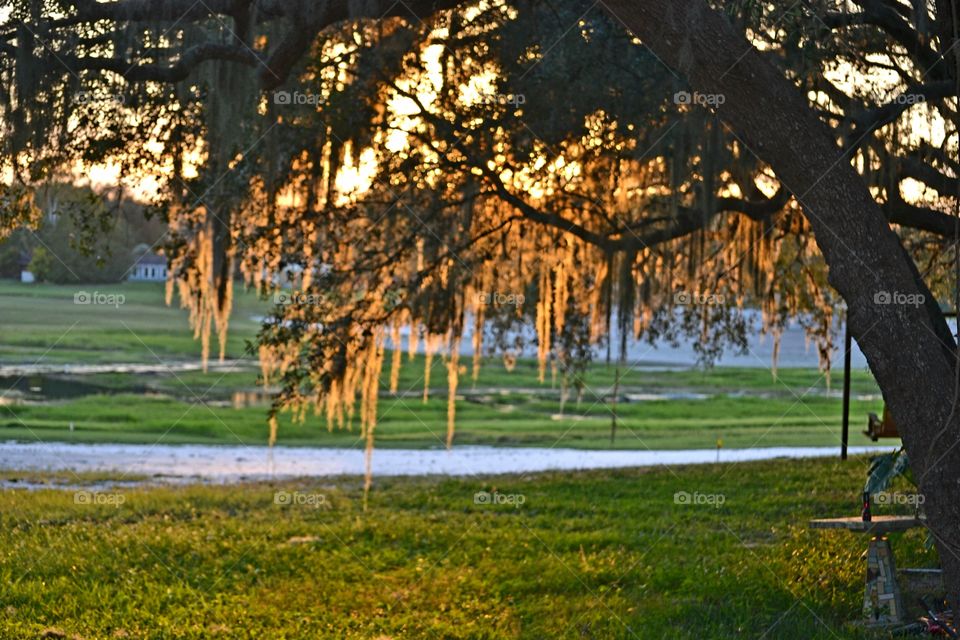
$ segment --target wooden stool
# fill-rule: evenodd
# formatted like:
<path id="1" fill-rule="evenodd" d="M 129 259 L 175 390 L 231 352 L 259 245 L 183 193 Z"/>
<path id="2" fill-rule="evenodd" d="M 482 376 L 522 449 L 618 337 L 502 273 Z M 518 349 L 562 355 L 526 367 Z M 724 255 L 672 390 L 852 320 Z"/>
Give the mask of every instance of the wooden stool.
<path id="1" fill-rule="evenodd" d="M 814 529 L 842 529 L 856 533 L 868 533 L 872 535 L 868 545 L 863 608 L 863 614 L 866 624 L 883 625 L 903 622 L 905 612 L 899 587 L 892 548 L 885 534 L 898 531 L 905 531 L 913 527 L 922 526 L 921 520 L 914 516 L 879 515 L 873 517 L 871 521 L 864 521 L 859 517 L 836 518 L 812 520 L 808 525 Z"/>

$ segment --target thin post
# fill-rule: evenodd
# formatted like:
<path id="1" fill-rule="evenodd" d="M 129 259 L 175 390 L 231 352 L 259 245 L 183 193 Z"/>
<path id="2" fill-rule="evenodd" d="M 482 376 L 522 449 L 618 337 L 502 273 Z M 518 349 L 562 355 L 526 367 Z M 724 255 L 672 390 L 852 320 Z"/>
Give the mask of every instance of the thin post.
<path id="1" fill-rule="evenodd" d="M 844 372 L 843 395 L 842 443 L 841 441 L 841 460 L 846 460 L 848 456 L 849 426 L 850 398 L 852 339 L 848 320 L 845 324 Z"/>
<path id="2" fill-rule="evenodd" d="M 617 406 L 620 382 L 620 362 L 618 362 L 615 373 L 615 381 L 613 389 L 613 395 L 611 411 L 611 428 L 610 439 L 611 445 L 614 445 L 617 427 Z"/>

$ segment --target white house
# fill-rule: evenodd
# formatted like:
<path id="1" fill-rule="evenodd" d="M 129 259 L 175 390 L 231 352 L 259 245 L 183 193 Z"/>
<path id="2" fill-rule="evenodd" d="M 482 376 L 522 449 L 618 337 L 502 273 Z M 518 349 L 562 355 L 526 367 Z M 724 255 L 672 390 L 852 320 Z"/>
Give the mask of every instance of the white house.
<path id="1" fill-rule="evenodd" d="M 137 260 L 131 270 L 128 280 L 133 281 L 164 282 L 167 278 L 167 262 L 166 257 L 149 252 L 144 252 Z"/>
<path id="2" fill-rule="evenodd" d="M 36 280 L 34 274 L 28 269 L 33 255 L 28 251 L 22 251 L 19 256 L 20 280 L 23 283 L 34 283 Z"/>

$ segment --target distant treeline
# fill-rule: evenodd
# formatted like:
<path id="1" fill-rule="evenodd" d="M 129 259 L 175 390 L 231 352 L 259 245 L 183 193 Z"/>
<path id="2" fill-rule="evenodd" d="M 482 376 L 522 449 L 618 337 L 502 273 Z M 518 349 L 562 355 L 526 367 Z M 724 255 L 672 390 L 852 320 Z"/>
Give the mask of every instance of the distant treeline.
<path id="1" fill-rule="evenodd" d="M 125 279 L 139 254 L 151 248 L 155 251 L 160 247 L 167 223 L 158 216 L 148 217 L 148 208 L 143 204 L 111 194 L 99 195 L 88 188 L 64 184 L 43 187 L 36 195 L 37 204 L 44 213 L 39 229 L 19 229 L 0 244 L 0 278 L 19 278 L 22 270 L 30 271 L 37 281 L 57 283 L 98 283 L 115 282 Z"/>

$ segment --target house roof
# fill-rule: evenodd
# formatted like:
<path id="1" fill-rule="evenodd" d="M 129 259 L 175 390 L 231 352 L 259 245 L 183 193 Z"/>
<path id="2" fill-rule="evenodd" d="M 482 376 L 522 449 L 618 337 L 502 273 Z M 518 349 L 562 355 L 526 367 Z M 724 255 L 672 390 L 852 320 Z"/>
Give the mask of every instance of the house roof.
<path id="1" fill-rule="evenodd" d="M 156 265 L 167 266 L 167 260 L 165 256 L 160 255 L 147 252 L 142 255 L 137 259 L 135 264 L 140 265 Z"/>

